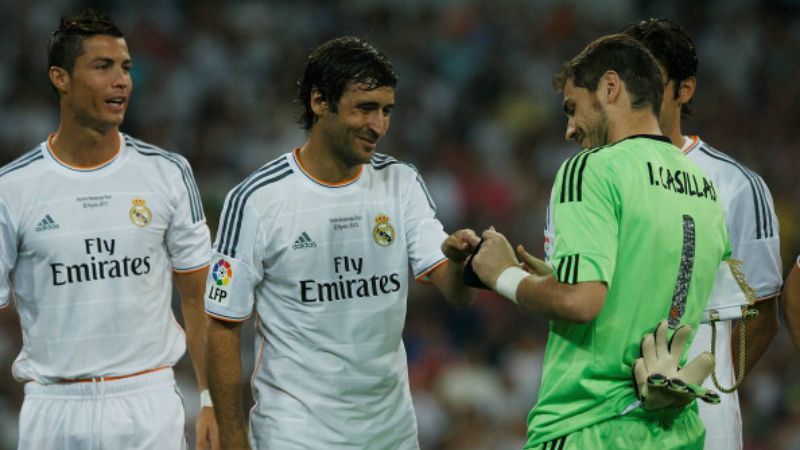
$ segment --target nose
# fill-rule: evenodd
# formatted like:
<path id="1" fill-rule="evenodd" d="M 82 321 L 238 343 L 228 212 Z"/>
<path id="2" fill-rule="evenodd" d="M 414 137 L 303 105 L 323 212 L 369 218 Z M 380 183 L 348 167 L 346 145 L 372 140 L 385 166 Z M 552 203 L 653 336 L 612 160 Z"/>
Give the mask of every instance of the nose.
<path id="1" fill-rule="evenodd" d="M 568 120 L 565 137 L 566 140 L 569 141 L 574 139 L 576 131 L 576 128 L 574 123 L 574 119 L 570 117 Z"/>
<path id="2" fill-rule="evenodd" d="M 390 120 L 388 116 L 379 110 L 373 112 L 369 117 L 368 128 L 379 137 L 385 135 L 388 130 Z"/>
<path id="3" fill-rule="evenodd" d="M 113 88 L 119 88 L 123 89 L 128 88 L 132 85 L 132 81 L 130 72 L 123 68 L 119 68 L 116 72 L 112 84 Z"/>

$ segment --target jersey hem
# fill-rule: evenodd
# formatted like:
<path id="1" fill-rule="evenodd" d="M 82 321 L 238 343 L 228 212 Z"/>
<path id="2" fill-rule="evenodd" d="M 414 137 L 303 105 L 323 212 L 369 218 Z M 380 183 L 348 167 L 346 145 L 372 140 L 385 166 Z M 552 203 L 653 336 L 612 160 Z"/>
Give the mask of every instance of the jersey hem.
<path id="1" fill-rule="evenodd" d="M 201 270 L 210 266 L 210 262 L 206 262 L 201 265 L 196 267 L 183 269 L 184 268 L 173 268 L 173 272 L 180 274 L 186 274 L 196 272 Z"/>
<path id="2" fill-rule="evenodd" d="M 206 310 L 206 314 L 211 317 L 218 320 L 225 322 L 236 323 L 240 323 L 245 321 L 250 318 L 250 314 L 242 318 L 237 318 L 216 314 Z"/>
<path id="3" fill-rule="evenodd" d="M 763 301 L 767 301 L 778 297 L 782 293 L 779 291 L 777 291 L 767 295 L 761 296 L 755 299 L 755 303 L 758 303 Z"/>
<path id="4" fill-rule="evenodd" d="M 429 279 L 429 275 L 434 271 L 449 261 L 447 258 L 443 258 L 422 271 L 419 275 L 415 276 L 415 280 L 421 283 L 426 284 L 430 284 L 431 280 Z"/>

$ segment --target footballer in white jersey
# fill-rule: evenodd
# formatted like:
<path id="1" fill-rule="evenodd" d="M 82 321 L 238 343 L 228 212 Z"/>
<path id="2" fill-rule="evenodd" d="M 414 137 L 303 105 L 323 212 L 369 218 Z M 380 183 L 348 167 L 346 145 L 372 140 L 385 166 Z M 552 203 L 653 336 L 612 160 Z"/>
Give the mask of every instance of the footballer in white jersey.
<path id="1" fill-rule="evenodd" d="M 93 449 L 176 450 L 186 447 L 183 404 L 171 368 L 189 347 L 199 389 L 205 389 L 205 365 L 202 351 L 205 317 L 201 305 L 211 243 L 198 192 L 187 160 L 120 133 L 133 87 L 130 52 L 122 32 L 107 15 L 90 7 L 60 19 L 47 44 L 48 77 L 59 101 L 59 127 L 46 141 L 0 170 L 0 307 L 14 300 L 21 324 L 23 345 L 12 369 L 15 378 L 25 382 L 25 395 L 19 418 L 19 450 L 89 450 Z M 209 441 L 216 448 L 216 424 L 211 406 L 206 400 L 196 420 L 198 447 Z M 180 297 L 187 334 L 176 322 L 171 309 L 173 279 Z"/>
<path id="2" fill-rule="evenodd" d="M 368 41 L 347 35 L 324 42 L 309 55 L 303 76 L 298 83 L 299 122 L 309 135 L 304 145 L 261 168 L 227 194 L 206 287 L 207 335 L 208 381 L 223 447 L 268 450 L 335 449 L 418 450 L 417 425 L 412 405 L 402 336 L 410 275 L 429 280 L 450 301 L 461 306 L 474 300 L 475 291 L 462 283 L 466 260 L 481 240 L 472 230 L 460 230 L 448 236 L 435 216 L 434 205 L 417 169 L 375 151 L 378 143 L 388 130 L 398 77 L 392 63 Z M 257 358 L 252 384 L 256 404 L 251 411 L 248 437 L 241 401 L 240 323 L 256 308 Z"/>
<path id="3" fill-rule="evenodd" d="M 120 376 L 174 365 L 186 350 L 185 337 L 171 310 L 172 271 L 187 272 L 207 266 L 210 251 L 208 230 L 191 169 L 184 158 L 121 134 L 118 154 L 104 165 L 89 169 L 72 168 L 56 158 L 46 141 L 0 170 L 0 306 L 10 301 L 12 288 L 24 335 L 23 347 L 12 368 L 17 380 L 48 384 L 70 380 Z"/>
<path id="4" fill-rule="evenodd" d="M 267 164 L 234 189 L 227 197 L 214 247 L 206 301 L 207 313 L 220 320 L 239 321 L 247 319 L 255 303 L 258 339 L 256 368 L 252 380 L 256 403 L 249 417 L 253 448 L 286 449 L 337 448 L 417 449 L 417 430 L 408 383 L 406 356 L 401 336 L 405 320 L 409 273 L 419 280 L 446 260 L 439 246 L 447 236 L 434 214 L 434 206 L 420 175 L 413 167 L 377 153 L 354 179 L 334 186 L 315 179 L 304 170 L 295 151 Z"/>
<path id="5" fill-rule="evenodd" d="M 782 271 L 779 244 L 779 230 L 772 197 L 767 186 L 759 176 L 727 155 L 709 146 L 697 136 L 686 136 L 682 151 L 706 172 L 717 188 L 723 207 L 732 249 L 732 258 L 743 260 L 741 268 L 747 283 L 754 289 L 757 299 L 771 299 L 780 294 L 782 283 Z M 717 448 L 742 448 L 742 426 L 738 392 L 728 393 L 720 392 L 721 401 L 720 405 L 710 405 L 704 402 L 698 402 L 699 410 L 707 431 L 706 443 Z M 733 350 L 731 344 L 733 336 L 732 320 L 716 321 L 715 362 L 716 377 L 724 388 L 730 388 L 736 381 Z M 701 324 L 689 350 L 690 359 L 711 348 L 712 330 L 710 324 Z M 716 389 L 710 378 L 704 384 L 705 388 Z M 709 305 L 707 309 L 717 308 L 722 305 Z"/>
<path id="6" fill-rule="evenodd" d="M 692 101 L 697 85 L 698 56 L 693 40 L 682 27 L 667 19 L 649 19 L 628 26 L 622 31 L 643 43 L 657 59 L 666 81 L 659 118 L 659 125 L 663 133 L 694 162 L 708 174 L 717 188 L 723 207 L 734 259 L 743 259 L 742 269 L 747 283 L 756 291 L 758 317 L 744 321 L 747 333 L 746 345 L 747 369 L 755 363 L 777 333 L 777 300 L 782 282 L 779 249 L 779 229 L 770 192 L 761 177 L 737 162 L 729 156 L 710 147 L 698 138 L 685 136 L 682 131 L 682 119 L 692 115 Z M 733 450 L 742 448 L 742 426 L 737 393 L 727 394 L 720 392 L 722 404 L 711 406 L 699 401 L 700 415 L 706 429 L 705 448 L 711 450 Z M 735 384 L 731 351 L 735 350 L 731 338 L 738 339 L 738 332 L 734 332 L 734 323 L 729 320 L 717 322 L 716 359 L 716 375 L 722 387 L 727 389 Z M 711 333 L 709 325 L 701 325 L 690 347 L 690 357 L 711 349 Z M 707 305 L 706 313 L 722 305 Z M 713 389 L 713 380 L 709 379 L 704 385 Z"/>

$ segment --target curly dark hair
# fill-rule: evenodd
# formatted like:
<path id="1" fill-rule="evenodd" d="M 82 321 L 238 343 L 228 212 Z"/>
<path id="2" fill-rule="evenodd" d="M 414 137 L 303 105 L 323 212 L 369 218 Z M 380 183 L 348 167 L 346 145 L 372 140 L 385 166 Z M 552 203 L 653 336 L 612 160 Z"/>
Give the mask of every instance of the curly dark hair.
<path id="1" fill-rule="evenodd" d="M 360 84 L 364 89 L 371 90 L 386 86 L 394 88 L 398 82 L 396 69 L 387 57 L 368 41 L 353 36 L 346 36 L 330 40 L 317 47 L 309 56 L 302 76 L 298 82 L 295 100 L 300 110 L 296 120 L 305 130 L 310 130 L 317 119 L 310 105 L 312 91 L 318 91 L 329 104 L 332 111 L 336 112 L 338 103 L 346 86 L 352 82 Z"/>
<path id="2" fill-rule="evenodd" d="M 674 95 L 678 97 L 679 83 L 691 77 L 696 77 L 698 66 L 698 58 L 694 42 L 684 29 L 668 19 L 651 18 L 626 27 L 622 32 L 640 41 L 653 55 L 667 74 L 667 79 L 676 81 Z M 691 100 L 681 106 L 681 115 L 687 117 L 692 116 Z"/>
<path id="3" fill-rule="evenodd" d="M 51 34 L 48 44 L 48 67 L 60 67 L 72 74 L 76 60 L 84 51 L 83 42 L 86 38 L 97 35 L 106 35 L 116 37 L 124 37 L 122 33 L 107 15 L 91 8 L 87 8 L 69 17 L 62 17 L 58 28 Z"/>
<path id="4" fill-rule="evenodd" d="M 657 62 L 644 45 L 633 38 L 623 34 L 613 34 L 599 38 L 587 45 L 585 49 L 562 67 L 553 77 L 553 87 L 558 92 L 562 92 L 567 81 L 571 79 L 576 87 L 581 87 L 593 92 L 597 89 L 601 76 L 608 70 L 614 70 L 624 83 L 631 98 L 631 107 L 638 109 L 649 106 L 657 117 L 659 116 L 664 83 Z"/>

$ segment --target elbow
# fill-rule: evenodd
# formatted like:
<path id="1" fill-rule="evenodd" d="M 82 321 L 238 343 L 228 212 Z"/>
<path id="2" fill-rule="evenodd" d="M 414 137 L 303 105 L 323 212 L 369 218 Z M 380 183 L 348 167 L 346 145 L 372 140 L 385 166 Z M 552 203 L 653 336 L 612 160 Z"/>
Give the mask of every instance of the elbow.
<path id="1" fill-rule="evenodd" d="M 606 290 L 604 285 L 599 284 L 595 286 L 594 283 L 585 283 L 585 286 L 577 285 L 580 290 L 567 297 L 567 306 L 566 310 L 568 316 L 565 320 L 578 324 L 587 324 L 595 320 L 601 312 L 605 302 L 605 298 Z"/>

